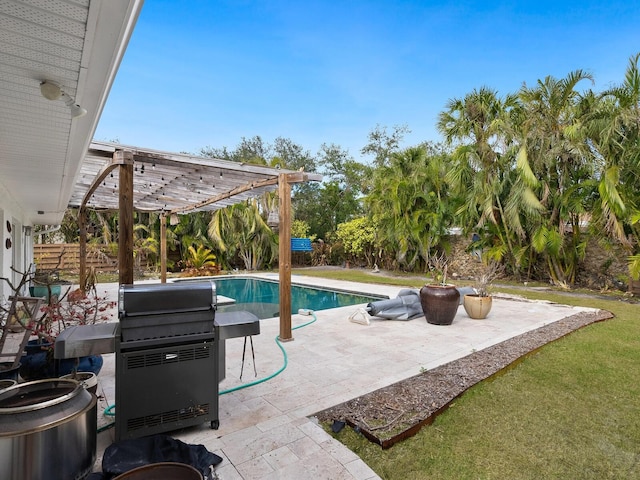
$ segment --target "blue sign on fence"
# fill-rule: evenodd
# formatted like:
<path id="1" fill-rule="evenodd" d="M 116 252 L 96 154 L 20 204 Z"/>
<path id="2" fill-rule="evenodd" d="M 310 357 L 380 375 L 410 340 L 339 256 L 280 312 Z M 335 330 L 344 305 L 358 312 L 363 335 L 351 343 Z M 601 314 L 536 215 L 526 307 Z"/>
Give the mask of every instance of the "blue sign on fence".
<path id="1" fill-rule="evenodd" d="M 312 252 L 311 240 L 308 238 L 291 238 L 291 250 L 293 251 L 308 252 Z"/>

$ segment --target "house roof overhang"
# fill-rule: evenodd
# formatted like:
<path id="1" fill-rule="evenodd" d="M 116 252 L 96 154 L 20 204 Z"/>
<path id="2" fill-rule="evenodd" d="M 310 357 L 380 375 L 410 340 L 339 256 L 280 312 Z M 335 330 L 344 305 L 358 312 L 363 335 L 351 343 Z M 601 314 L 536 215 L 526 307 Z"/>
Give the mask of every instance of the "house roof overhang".
<path id="1" fill-rule="evenodd" d="M 60 223 L 75 185 L 78 174 L 126 47 L 142 6 L 143 0 L 82 0 L 71 2 L 60 0 L 29 2 L 18 0 L 3 0 L 0 4 L 0 149 L 0 192 L 3 204 L 12 205 L 12 212 L 26 225 Z M 88 113 L 82 117 L 72 118 L 70 109 L 62 99 L 48 100 L 41 95 L 40 84 L 46 80 L 55 82 Z"/>
<path id="2" fill-rule="evenodd" d="M 118 169 L 114 169 L 99 182 L 95 181 L 109 165 L 116 149 L 130 150 L 139 169 L 135 173 L 135 208 L 144 211 L 180 211 L 217 209 L 276 188 L 278 171 L 272 168 L 97 142 L 91 140 L 144 0 L 49 0 L 45 2 L 25 2 L 21 0 L 3 0 L 0 4 L 0 181 L 0 208 L 7 205 L 23 225 L 59 224 L 68 206 L 80 206 L 85 196 L 89 208 L 118 209 L 118 196 L 112 188 L 117 182 Z M 40 85 L 44 80 L 56 83 L 88 113 L 72 119 L 71 110 L 62 99 L 48 100 L 41 94 Z M 319 180 L 321 176 L 289 171 L 289 182 Z"/>

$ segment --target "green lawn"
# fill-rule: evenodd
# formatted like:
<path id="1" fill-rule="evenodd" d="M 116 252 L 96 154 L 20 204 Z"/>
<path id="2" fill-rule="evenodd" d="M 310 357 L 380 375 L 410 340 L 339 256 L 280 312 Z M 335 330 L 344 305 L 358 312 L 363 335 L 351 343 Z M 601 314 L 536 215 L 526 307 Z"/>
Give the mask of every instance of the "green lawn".
<path id="1" fill-rule="evenodd" d="M 336 437 L 357 453 L 383 479 L 640 479 L 640 305 L 611 300 L 570 296 L 555 293 L 517 290 L 519 295 L 561 303 L 595 307 L 611 311 L 616 318 L 587 327 L 548 345 L 501 376 L 472 388 L 430 426 L 423 428 L 419 434 L 385 451 L 346 428 Z M 323 276 L 349 280 L 417 286 L 415 278 L 388 279 L 361 272 L 351 277 L 344 271 L 317 272 Z M 305 271 L 295 271 L 300 274 L 309 274 Z"/>

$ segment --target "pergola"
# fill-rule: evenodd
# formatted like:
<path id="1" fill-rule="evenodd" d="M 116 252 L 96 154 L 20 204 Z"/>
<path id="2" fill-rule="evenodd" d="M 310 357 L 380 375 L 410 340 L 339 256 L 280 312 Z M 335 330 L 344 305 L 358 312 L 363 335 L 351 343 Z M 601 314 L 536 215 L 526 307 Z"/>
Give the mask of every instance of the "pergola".
<path id="1" fill-rule="evenodd" d="M 173 215 L 202 211 L 212 211 L 279 189 L 279 226 L 280 340 L 291 340 L 291 238 L 290 234 L 291 214 L 291 184 L 322 180 L 322 175 L 190 155 L 164 152 L 103 142 L 92 142 L 86 155 L 68 206 L 79 208 L 80 243 L 80 285 L 85 284 L 86 276 L 87 209 L 119 211 L 119 284 L 133 284 L 134 263 L 133 254 L 133 211 L 154 212 L 161 214 L 161 281 L 166 283 L 166 220 Z"/>

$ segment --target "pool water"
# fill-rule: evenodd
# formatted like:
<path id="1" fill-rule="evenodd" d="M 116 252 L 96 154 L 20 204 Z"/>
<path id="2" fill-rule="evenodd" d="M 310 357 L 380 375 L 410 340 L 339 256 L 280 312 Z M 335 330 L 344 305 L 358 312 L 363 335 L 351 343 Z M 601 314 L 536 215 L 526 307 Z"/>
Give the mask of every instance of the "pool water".
<path id="1" fill-rule="evenodd" d="M 261 319 L 270 318 L 279 316 L 279 283 L 274 281 L 252 278 L 241 278 L 236 277 L 215 279 L 216 289 L 217 294 L 235 299 L 234 305 L 218 306 L 219 311 L 247 310 L 253 313 Z M 291 289 L 292 303 L 292 314 L 297 313 L 299 309 L 322 310 L 366 303 L 388 298 L 381 296 L 355 294 L 347 292 L 330 290 L 304 286 L 292 285 Z"/>

